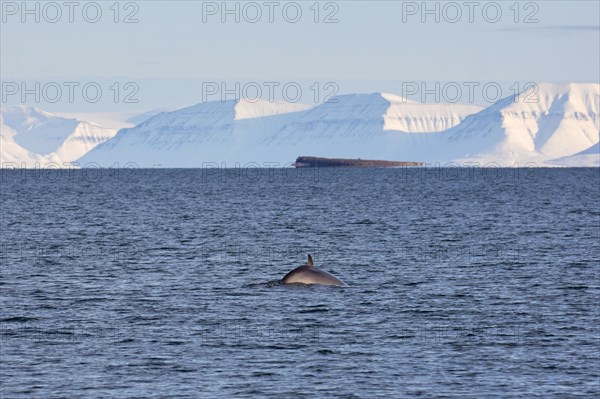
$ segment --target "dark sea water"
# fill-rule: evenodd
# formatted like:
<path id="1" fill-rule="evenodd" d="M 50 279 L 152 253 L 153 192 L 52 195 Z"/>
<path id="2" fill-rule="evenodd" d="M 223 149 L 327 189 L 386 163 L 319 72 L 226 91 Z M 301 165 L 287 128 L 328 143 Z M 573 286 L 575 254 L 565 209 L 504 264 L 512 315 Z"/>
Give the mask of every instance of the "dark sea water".
<path id="1" fill-rule="evenodd" d="M 383 170 L 333 169 L 289 170 L 149 170 L 1 171 L 1 345 L 0 394 L 1 398 L 355 398 L 472 397 L 536 398 L 597 397 L 600 393 L 600 173 L 598 169 L 415 169 Z M 316 266 L 346 281 L 350 287 L 284 286 L 277 283 L 288 271 L 304 263 L 309 252 L 315 259 Z"/>

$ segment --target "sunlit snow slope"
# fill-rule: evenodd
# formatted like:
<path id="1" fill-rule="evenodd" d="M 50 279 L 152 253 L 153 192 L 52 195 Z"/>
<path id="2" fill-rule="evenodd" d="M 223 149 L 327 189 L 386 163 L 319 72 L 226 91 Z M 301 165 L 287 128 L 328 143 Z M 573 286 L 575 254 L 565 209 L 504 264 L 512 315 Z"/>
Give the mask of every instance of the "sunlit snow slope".
<path id="1" fill-rule="evenodd" d="M 95 162 L 105 165 L 117 162 L 122 163 L 133 162 L 141 166 L 185 167 L 200 166 L 206 163 L 225 163 L 228 167 L 237 164 L 275 162 L 284 165 L 294 161 L 297 156 L 305 154 L 320 156 L 370 157 L 381 158 L 395 156 L 394 148 L 389 147 L 390 139 L 405 132 L 424 133 L 436 132 L 456 125 L 468 115 L 481 110 L 476 106 L 413 103 L 392 95 L 376 93 L 343 95 L 334 98 L 329 102 L 313 107 L 283 103 L 232 101 L 203 103 L 177 111 L 160 114 L 133 128 L 121 130 L 115 138 L 97 148 L 81 159 L 82 163 Z"/>
<path id="2" fill-rule="evenodd" d="M 553 159 L 562 158 L 574 155 L 591 147 L 599 141 L 600 123 L 599 118 L 600 84 L 541 84 L 536 88 L 530 89 L 516 97 L 512 96 L 499 101 L 483 111 L 468 117 L 460 124 L 444 132 L 431 143 L 425 143 L 417 149 L 423 156 L 430 150 L 429 160 L 492 163 L 508 166 L 518 163 L 532 162 L 538 164 L 551 163 Z"/>
<path id="3" fill-rule="evenodd" d="M 37 162 L 41 165 L 52 162 L 62 165 L 63 163 L 75 161 L 87 153 L 97 145 L 110 139 L 116 134 L 116 130 L 104 128 L 92 123 L 59 117 L 35 108 L 20 106 L 2 108 L 0 112 L 1 144 L 1 163 L 17 163 L 20 167 L 23 163 L 28 167 L 33 167 Z"/>

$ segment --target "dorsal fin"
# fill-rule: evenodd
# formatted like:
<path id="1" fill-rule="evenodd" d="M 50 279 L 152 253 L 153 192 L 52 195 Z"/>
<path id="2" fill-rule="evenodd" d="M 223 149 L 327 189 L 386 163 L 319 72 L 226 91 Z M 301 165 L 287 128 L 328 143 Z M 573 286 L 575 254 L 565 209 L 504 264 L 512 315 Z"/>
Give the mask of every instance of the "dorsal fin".
<path id="1" fill-rule="evenodd" d="M 314 266 L 313 260 L 311 255 L 309 253 L 308 258 L 307 266 L 311 266 L 310 267 Z"/>

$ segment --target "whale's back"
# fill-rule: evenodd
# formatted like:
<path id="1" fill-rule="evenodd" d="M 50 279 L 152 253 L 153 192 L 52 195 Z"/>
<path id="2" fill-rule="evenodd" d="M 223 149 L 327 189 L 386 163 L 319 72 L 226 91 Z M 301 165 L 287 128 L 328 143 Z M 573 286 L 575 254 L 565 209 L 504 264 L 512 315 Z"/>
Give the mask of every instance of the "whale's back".
<path id="1" fill-rule="evenodd" d="M 345 283 L 336 277 L 324 271 L 319 270 L 311 266 L 304 265 L 297 268 L 288 273 L 282 280 L 282 283 L 287 284 L 299 283 L 306 284 L 334 285 L 335 286 L 345 286 Z"/>

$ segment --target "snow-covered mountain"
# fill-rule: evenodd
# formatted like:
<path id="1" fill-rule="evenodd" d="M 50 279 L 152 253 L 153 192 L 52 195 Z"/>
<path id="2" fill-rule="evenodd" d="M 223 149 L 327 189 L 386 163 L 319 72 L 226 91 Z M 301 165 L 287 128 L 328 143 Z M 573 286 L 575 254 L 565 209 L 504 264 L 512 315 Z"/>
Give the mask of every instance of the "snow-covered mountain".
<path id="1" fill-rule="evenodd" d="M 507 166 L 517 163 L 533 162 L 539 165 L 553 164 L 552 160 L 571 156 L 586 150 L 598 143 L 600 136 L 600 84 L 549 84 L 545 83 L 529 89 L 517 96 L 512 96 L 501 100 L 477 114 L 468 117 L 459 125 L 446 131 L 433 142 L 423 143 L 418 149 L 422 151 L 431 151 L 428 160 L 488 163 L 492 162 Z"/>
<path id="2" fill-rule="evenodd" d="M 151 117 L 135 127 L 122 129 L 117 133 L 90 123 L 57 117 L 39 110 L 22 107 L 10 108 L 2 112 L 2 160 L 32 163 L 47 160 L 58 162 L 76 160 L 83 165 L 93 162 L 103 166 L 133 162 L 141 167 L 201 167 L 207 163 L 231 167 L 253 163 L 260 165 L 273 162 L 288 166 L 298 155 L 391 160 L 420 161 L 443 164 L 451 162 L 460 163 L 496 164 L 502 166 L 531 163 L 541 166 L 598 166 L 600 133 L 600 84 L 541 84 L 514 97 L 505 98 L 484 109 L 475 105 L 415 103 L 394 95 L 381 93 L 341 95 L 326 103 L 315 106 L 285 103 L 236 101 L 203 103 L 171 112 L 163 112 Z"/>
<path id="3" fill-rule="evenodd" d="M 99 144 L 108 140 L 116 134 L 116 130 L 104 128 L 93 123 L 60 117 L 36 108 L 21 106 L 5 107 L 0 110 L 0 131 L 1 163 L 11 163 L 24 164 L 28 167 L 33 167 L 37 163 L 43 165 L 52 162 L 62 166 L 65 162 L 74 162 Z"/>
<path id="4" fill-rule="evenodd" d="M 283 103 L 235 101 L 203 103 L 177 111 L 160 114 L 133 128 L 121 130 L 115 138 L 95 149 L 81 159 L 82 163 L 95 162 L 101 165 L 132 162 L 142 166 L 160 165 L 164 167 L 177 166 L 185 167 L 198 166 L 208 162 L 224 163 L 232 167 L 237 164 L 276 162 L 282 165 L 292 163 L 298 155 L 307 154 L 319 156 L 372 157 L 378 158 L 395 156 L 394 148 L 388 145 L 391 138 L 402 133 L 428 134 L 432 132 L 438 132 L 456 125 L 468 115 L 480 111 L 481 107 L 470 105 L 418 104 L 387 93 L 342 95 L 315 107 Z"/>
<path id="5" fill-rule="evenodd" d="M 272 128 L 279 126 L 293 114 L 308 109 L 308 105 L 261 101 L 253 102 L 232 100 L 223 102 L 218 101 L 199 104 L 172 112 L 161 113 L 132 128 L 120 130 L 115 137 L 79 159 L 82 164 L 94 162 L 103 165 L 118 163 L 120 164 L 135 163 L 141 167 L 150 167 L 159 165 L 165 167 L 199 167 L 208 162 L 218 162 L 237 161 L 237 154 L 243 153 Z"/>
<path id="6" fill-rule="evenodd" d="M 600 141 L 600 84 L 552 84 L 544 83 L 531 88 L 518 95 L 502 99 L 489 107 L 465 117 L 467 110 L 446 105 L 406 103 L 389 95 L 345 96 L 336 104 L 327 104 L 303 113 L 300 118 L 284 126 L 262 143 L 269 153 L 281 154 L 293 159 L 293 154 L 306 154 L 320 156 L 420 161 L 436 164 L 469 164 L 509 166 L 532 164 L 540 166 L 597 166 L 595 146 Z M 377 116 L 385 108 L 383 123 Z M 420 125 L 408 121 L 423 121 Z M 430 121 L 438 121 L 433 127 Z"/>

